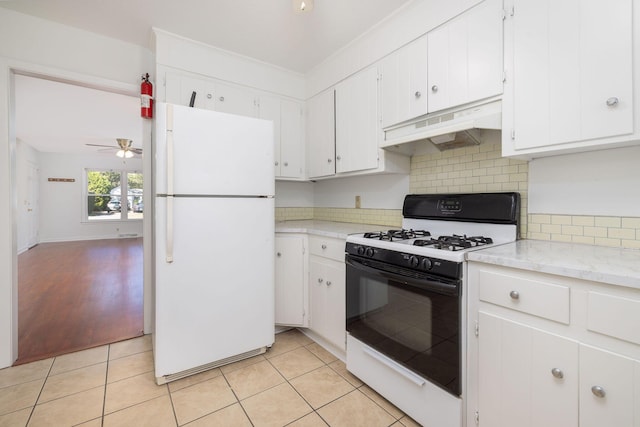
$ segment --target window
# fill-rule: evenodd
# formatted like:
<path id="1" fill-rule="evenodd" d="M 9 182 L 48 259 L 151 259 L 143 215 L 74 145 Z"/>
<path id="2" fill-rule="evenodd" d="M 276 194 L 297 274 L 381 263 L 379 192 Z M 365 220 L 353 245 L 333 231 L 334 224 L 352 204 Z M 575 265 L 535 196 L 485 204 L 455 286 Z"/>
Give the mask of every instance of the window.
<path id="1" fill-rule="evenodd" d="M 143 218 L 144 205 L 143 194 L 143 177 L 142 173 L 134 171 L 94 170 L 86 169 L 86 190 L 87 210 L 86 219 L 91 222 L 95 221 L 116 220 L 139 220 Z"/>

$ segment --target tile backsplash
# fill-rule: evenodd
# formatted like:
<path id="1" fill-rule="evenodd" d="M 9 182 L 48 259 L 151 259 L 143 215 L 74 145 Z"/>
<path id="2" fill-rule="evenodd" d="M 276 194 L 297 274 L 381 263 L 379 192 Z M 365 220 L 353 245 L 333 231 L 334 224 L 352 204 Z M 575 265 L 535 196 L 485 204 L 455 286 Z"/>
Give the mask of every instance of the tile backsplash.
<path id="1" fill-rule="evenodd" d="M 444 193 L 517 191 L 521 196 L 520 238 L 581 243 L 586 244 L 640 249 L 640 217 L 622 217 L 528 213 L 529 165 L 527 161 L 502 157 L 500 142 L 484 143 L 478 146 L 461 148 L 422 155 L 416 155 L 411 158 L 410 193 Z M 402 219 L 401 209 L 365 209 L 316 207 L 312 208 L 276 208 L 276 220 L 310 219 L 360 223 L 377 224 L 392 227 L 400 227 Z"/>

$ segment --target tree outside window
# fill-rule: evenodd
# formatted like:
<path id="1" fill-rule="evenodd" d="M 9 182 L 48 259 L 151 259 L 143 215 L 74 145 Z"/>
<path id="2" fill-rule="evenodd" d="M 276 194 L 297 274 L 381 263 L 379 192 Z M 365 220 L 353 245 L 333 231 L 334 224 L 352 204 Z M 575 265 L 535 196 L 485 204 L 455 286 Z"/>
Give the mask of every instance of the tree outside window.
<path id="1" fill-rule="evenodd" d="M 87 219 L 91 221 L 114 220 L 134 220 L 143 218 L 144 203 L 143 196 L 143 173 L 129 171 L 95 170 L 86 169 Z"/>

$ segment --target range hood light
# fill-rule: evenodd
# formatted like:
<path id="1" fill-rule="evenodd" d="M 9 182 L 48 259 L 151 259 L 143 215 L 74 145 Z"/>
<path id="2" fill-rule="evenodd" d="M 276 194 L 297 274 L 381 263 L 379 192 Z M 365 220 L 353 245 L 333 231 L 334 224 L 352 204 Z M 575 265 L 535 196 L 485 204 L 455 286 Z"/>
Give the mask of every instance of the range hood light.
<path id="1" fill-rule="evenodd" d="M 436 136 L 429 138 L 434 144 L 441 144 L 453 141 L 455 140 L 456 133 L 454 131 L 453 133 L 449 133 L 441 135 Z"/>

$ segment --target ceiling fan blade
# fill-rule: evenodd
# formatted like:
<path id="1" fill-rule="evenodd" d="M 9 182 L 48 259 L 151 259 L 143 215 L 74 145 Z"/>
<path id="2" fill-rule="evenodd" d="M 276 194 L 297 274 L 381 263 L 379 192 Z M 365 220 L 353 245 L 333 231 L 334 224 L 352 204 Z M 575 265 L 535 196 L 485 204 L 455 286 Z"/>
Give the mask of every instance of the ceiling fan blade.
<path id="1" fill-rule="evenodd" d="M 128 150 L 131 151 L 136 154 L 142 154 L 143 150 L 142 148 L 137 148 L 133 147 Z"/>
<path id="2" fill-rule="evenodd" d="M 95 144 L 86 143 L 85 145 L 88 146 L 105 147 L 119 149 L 119 147 L 111 145 Z"/>

